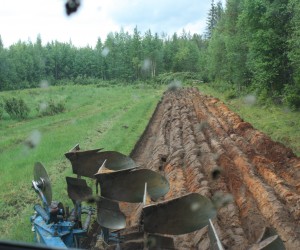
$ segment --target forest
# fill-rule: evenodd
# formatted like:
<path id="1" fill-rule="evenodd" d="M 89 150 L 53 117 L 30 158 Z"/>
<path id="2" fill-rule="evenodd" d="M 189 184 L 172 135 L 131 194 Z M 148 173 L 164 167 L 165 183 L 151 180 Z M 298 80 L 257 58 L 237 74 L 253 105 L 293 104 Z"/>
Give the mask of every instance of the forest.
<path id="1" fill-rule="evenodd" d="M 131 34 L 122 29 L 118 32 L 108 34 L 104 42 L 99 38 L 95 47 L 88 46 L 80 48 L 75 47 L 71 41 L 67 43 L 52 41 L 43 46 L 42 37 L 38 36 L 35 41 L 19 41 L 5 49 L 0 36 L 0 90 L 6 90 L 39 87 L 41 80 L 47 80 L 53 85 L 69 82 L 80 83 L 89 83 L 99 79 L 103 80 L 129 82 L 155 80 L 160 74 L 174 72 L 192 72 L 202 81 L 208 83 L 220 83 L 223 88 L 228 89 L 235 95 L 239 95 L 249 92 L 254 93 L 263 101 L 271 98 L 273 102 L 280 104 L 284 102 L 295 108 L 300 108 L 300 2 L 296 0 L 227 0 L 226 6 L 212 0 L 210 10 L 207 17 L 207 28 L 205 34 L 191 34 L 184 30 L 179 34 L 168 35 L 154 33 L 150 30 L 142 34 L 136 27 Z"/>
<path id="2" fill-rule="evenodd" d="M 53 84 L 60 84 L 67 81 L 84 82 L 88 79 L 117 80 L 128 82 L 132 82 L 152 78 L 164 72 L 179 72 L 184 71 L 195 72 L 199 72 L 200 53 L 204 42 L 200 36 L 196 34 L 192 36 L 184 32 L 179 37 L 176 33 L 170 38 L 163 38 L 158 36 L 158 34 L 152 34 L 150 30 L 143 35 L 143 37 L 136 27 L 132 35 L 122 30 L 119 32 L 109 34 L 103 44 L 99 37 L 95 48 L 90 47 L 76 48 L 71 42 L 67 43 L 63 43 L 56 41 L 42 45 L 42 39 L 39 35 L 34 43 L 20 41 L 6 49 L 0 44 L 0 86 L 1 90 L 12 89 L 18 89 L 30 87 L 37 87 L 42 80 L 46 80 Z"/>

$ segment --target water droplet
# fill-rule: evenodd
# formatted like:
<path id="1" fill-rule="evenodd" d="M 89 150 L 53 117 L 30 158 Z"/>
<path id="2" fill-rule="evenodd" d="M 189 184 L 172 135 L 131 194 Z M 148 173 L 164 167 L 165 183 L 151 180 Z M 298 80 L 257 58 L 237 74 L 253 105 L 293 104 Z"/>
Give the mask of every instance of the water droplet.
<path id="1" fill-rule="evenodd" d="M 227 194 L 224 193 L 220 191 L 219 191 L 214 194 L 212 199 L 214 204 L 217 208 L 220 208 L 227 205 L 233 201 L 234 200 L 232 195 L 227 193 Z"/>
<path id="2" fill-rule="evenodd" d="M 35 148 L 40 142 L 41 140 L 41 135 L 40 131 L 36 130 L 35 129 L 25 141 L 24 143 L 26 147 L 30 148 L 31 149 Z"/>
<path id="3" fill-rule="evenodd" d="M 49 83 L 47 80 L 42 80 L 40 83 L 40 88 L 41 88 L 45 89 L 49 87 L 50 84 Z"/>
<path id="4" fill-rule="evenodd" d="M 109 53 L 110 51 L 108 47 L 104 47 L 101 53 L 103 57 L 106 57 Z"/>
<path id="5" fill-rule="evenodd" d="M 149 237 L 147 241 L 147 246 L 150 248 L 155 248 L 155 247 L 157 243 L 155 238 L 153 237 Z"/>
<path id="6" fill-rule="evenodd" d="M 168 85 L 168 89 L 171 91 L 175 91 L 181 88 L 182 86 L 182 82 L 178 80 L 174 80 Z"/>
<path id="7" fill-rule="evenodd" d="M 246 197 L 246 187 L 243 185 L 242 185 L 239 190 L 240 190 L 241 195 L 244 197 Z"/>
<path id="8" fill-rule="evenodd" d="M 40 113 L 41 112 L 45 111 L 48 107 L 48 103 L 44 102 L 42 102 L 41 104 L 40 102 L 39 109 Z"/>
<path id="9" fill-rule="evenodd" d="M 255 104 L 257 100 L 256 96 L 252 95 L 248 95 L 244 97 L 244 103 L 247 105 L 251 106 L 255 105 Z"/>
<path id="10" fill-rule="evenodd" d="M 218 161 L 218 160 L 220 157 L 220 155 L 216 153 L 214 153 L 213 155 L 212 153 L 212 158 L 214 161 Z M 221 169 L 220 168 L 220 170 L 221 170 Z"/>
<path id="11" fill-rule="evenodd" d="M 151 63 L 150 59 L 146 59 L 143 61 L 142 70 L 146 71 L 150 69 L 151 65 Z"/>
<path id="12" fill-rule="evenodd" d="M 292 110 L 288 107 L 284 107 L 283 110 L 284 113 L 290 113 L 291 111 Z"/>
<path id="13" fill-rule="evenodd" d="M 195 202 L 191 204 L 191 209 L 192 211 L 196 211 L 196 210 L 200 209 L 200 203 L 196 202 Z"/>
<path id="14" fill-rule="evenodd" d="M 134 101 L 138 101 L 140 98 L 140 96 L 135 94 L 134 95 L 133 93 L 132 98 Z"/>
<path id="15" fill-rule="evenodd" d="M 204 122 L 201 122 L 196 125 L 195 126 L 196 131 L 199 132 L 200 132 L 209 127 L 209 124 L 207 122 L 203 121 Z"/>

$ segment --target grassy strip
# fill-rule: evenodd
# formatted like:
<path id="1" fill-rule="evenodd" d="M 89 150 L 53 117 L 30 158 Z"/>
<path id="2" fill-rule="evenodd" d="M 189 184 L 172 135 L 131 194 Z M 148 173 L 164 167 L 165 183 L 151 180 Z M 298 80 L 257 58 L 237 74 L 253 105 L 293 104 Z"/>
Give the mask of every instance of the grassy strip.
<path id="1" fill-rule="evenodd" d="M 31 242 L 33 236 L 29 222 L 29 218 L 33 211 L 34 202 L 39 202 L 37 196 L 31 188 L 31 181 L 33 177 L 33 166 L 35 161 L 41 161 L 45 166 L 51 179 L 53 192 L 53 199 L 63 201 L 64 205 L 71 205 L 67 197 L 65 176 L 71 175 L 71 165 L 65 158 L 63 154 L 78 142 L 83 149 L 103 147 L 107 150 L 117 150 L 125 154 L 129 153 L 146 126 L 162 94 L 163 89 L 143 88 L 136 88 L 132 86 L 120 87 L 99 88 L 92 86 L 74 86 L 52 87 L 45 89 L 37 89 L 18 91 L 0 92 L 0 98 L 5 98 L 13 95 L 22 97 L 29 105 L 32 111 L 29 119 L 21 122 L 11 120 L 6 117 L 1 123 L 0 130 L 0 149 L 0 176 L 2 187 L 0 191 L 0 229 L 1 233 L 0 238 Z M 46 101 L 55 98 L 64 101 L 68 111 L 54 116 L 38 117 L 34 107 L 41 101 Z M 35 147 L 31 148 L 24 145 L 24 141 L 29 137 L 32 131 L 39 131 L 41 138 L 40 143 Z"/>
<path id="2" fill-rule="evenodd" d="M 217 91 L 212 85 L 203 84 L 198 87 L 201 92 L 218 98 L 224 102 L 229 106 L 231 110 L 239 114 L 241 118 L 250 123 L 257 129 L 262 131 L 269 136 L 274 140 L 282 143 L 293 150 L 296 155 L 300 157 L 300 131 L 299 127 L 300 121 L 300 111 L 292 111 L 286 107 L 282 106 L 277 106 L 269 104 L 267 105 L 263 105 L 258 103 L 255 96 L 246 96 L 238 98 L 228 100 L 228 96 L 222 92 Z"/>

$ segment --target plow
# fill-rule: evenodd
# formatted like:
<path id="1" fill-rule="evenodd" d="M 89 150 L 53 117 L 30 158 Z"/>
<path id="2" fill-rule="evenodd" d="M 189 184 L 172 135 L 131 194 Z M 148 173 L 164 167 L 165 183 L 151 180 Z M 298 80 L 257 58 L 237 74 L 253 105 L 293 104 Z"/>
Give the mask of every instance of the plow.
<path id="1" fill-rule="evenodd" d="M 95 233 L 97 240 L 96 249 L 176 249 L 172 236 L 188 234 L 207 227 L 210 241 L 210 249 L 220 250 L 225 249 L 220 240 L 214 222 L 219 208 L 227 204 L 206 197 L 198 193 L 193 192 L 163 201 L 160 200 L 170 191 L 170 183 L 164 175 L 158 172 L 138 166 L 133 159 L 115 151 L 103 151 L 103 149 L 83 150 L 77 145 L 65 154 L 72 166 L 72 171 L 75 177 L 66 177 L 67 193 L 73 204 L 73 208 L 64 207 L 63 202 L 52 201 L 52 189 L 50 179 L 44 166 L 40 162 L 34 165 L 34 177 L 32 183 L 33 188 L 40 198 L 41 204 L 34 205 L 34 214 L 31 218 L 32 228 L 35 241 L 48 247 L 69 248 L 86 248 L 90 247 L 85 244 L 92 218 L 96 217 L 98 226 Z M 266 232 L 257 243 L 248 249 L 285 249 L 281 239 L 273 232 Z M 133 227 L 127 225 L 126 218 L 120 207 L 120 203 L 133 203 L 139 205 L 138 216 L 138 225 Z M 96 187 L 93 194 L 93 188 L 89 186 L 84 178 L 88 178 L 90 183 Z M 91 205 L 83 207 L 83 203 Z"/>

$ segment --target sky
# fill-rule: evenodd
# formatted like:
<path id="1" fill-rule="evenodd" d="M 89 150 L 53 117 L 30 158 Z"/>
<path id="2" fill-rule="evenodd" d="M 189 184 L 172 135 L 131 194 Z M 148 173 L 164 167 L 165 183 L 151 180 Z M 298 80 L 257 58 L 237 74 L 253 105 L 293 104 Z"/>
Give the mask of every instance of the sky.
<path id="1" fill-rule="evenodd" d="M 142 34 L 149 29 L 154 33 L 171 35 L 175 32 L 182 33 L 183 28 L 186 32 L 202 34 L 205 32 L 207 14 L 210 8 L 211 0 L 81 0 L 81 5 L 77 12 L 69 16 L 66 15 L 64 5 L 67 0 L 0 0 L 0 33 L 4 46 L 7 47 L 19 41 L 30 41 L 35 42 L 37 35 L 40 34 L 42 39 L 43 44 L 56 40 L 62 42 L 68 42 L 71 40 L 75 46 L 82 47 L 89 45 L 94 47 L 99 37 L 104 42 L 109 32 L 119 32 L 122 28 L 132 34 L 135 25 Z"/>

